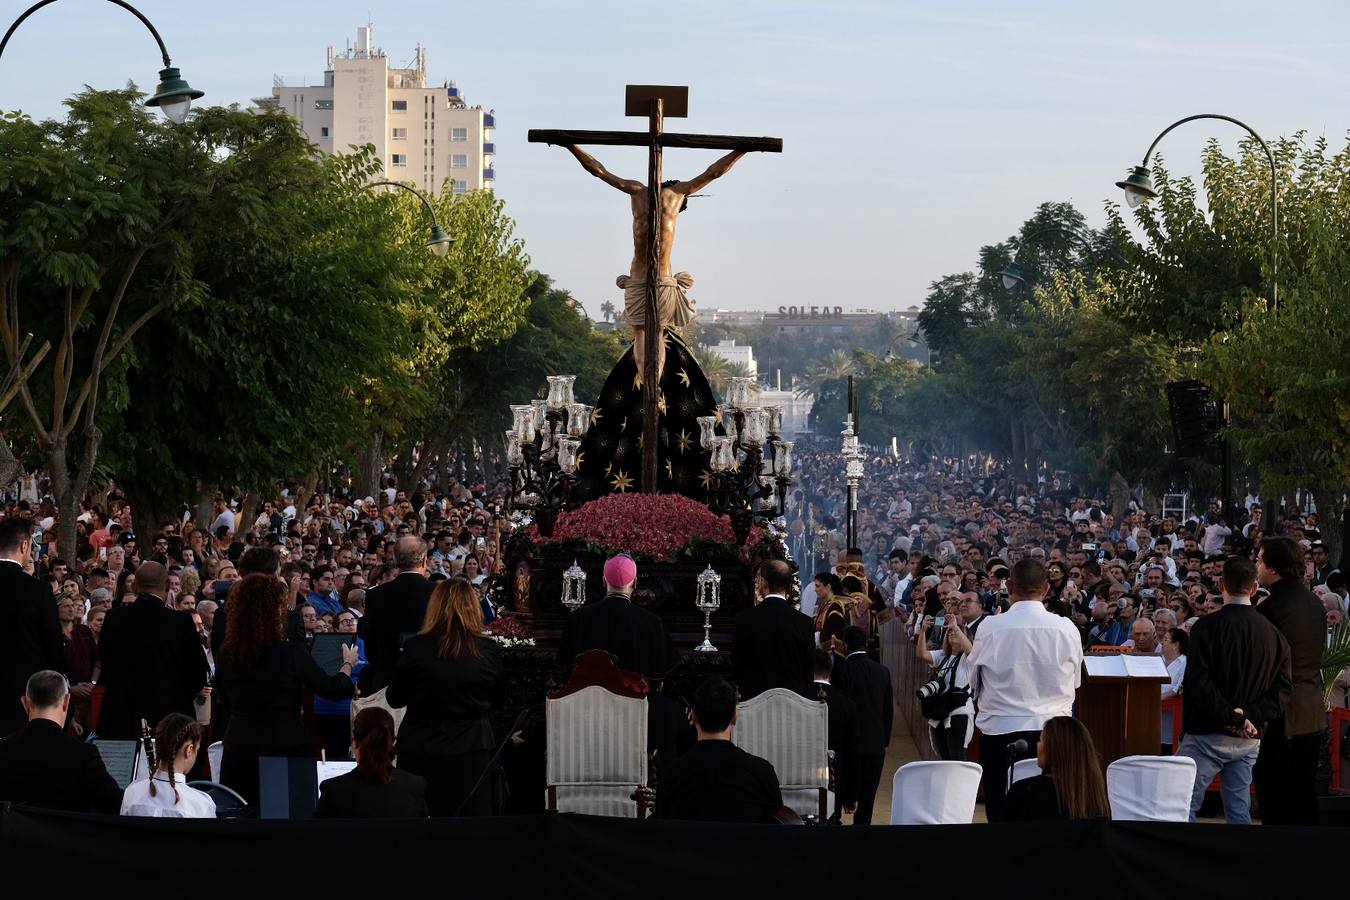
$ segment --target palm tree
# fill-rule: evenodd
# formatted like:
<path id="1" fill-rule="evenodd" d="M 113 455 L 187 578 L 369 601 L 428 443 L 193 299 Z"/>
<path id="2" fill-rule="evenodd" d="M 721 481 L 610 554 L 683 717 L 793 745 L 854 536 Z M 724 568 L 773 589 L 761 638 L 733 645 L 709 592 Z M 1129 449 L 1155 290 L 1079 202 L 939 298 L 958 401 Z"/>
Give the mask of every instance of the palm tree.
<path id="1" fill-rule="evenodd" d="M 703 346 L 697 355 L 698 361 L 711 387 L 715 393 L 721 393 L 731 377 L 737 373 L 733 371 L 734 365 L 724 357 L 714 352 L 710 348 Z"/>
<path id="2" fill-rule="evenodd" d="M 616 308 L 613 302 L 607 300 L 600 307 L 605 322 L 609 322 L 616 316 L 617 312 Z"/>
<path id="3" fill-rule="evenodd" d="M 823 359 L 808 367 L 804 382 L 797 390 L 798 396 L 810 396 L 818 399 L 821 391 L 827 384 L 844 378 L 856 370 L 855 360 L 843 350 L 834 349 Z"/>

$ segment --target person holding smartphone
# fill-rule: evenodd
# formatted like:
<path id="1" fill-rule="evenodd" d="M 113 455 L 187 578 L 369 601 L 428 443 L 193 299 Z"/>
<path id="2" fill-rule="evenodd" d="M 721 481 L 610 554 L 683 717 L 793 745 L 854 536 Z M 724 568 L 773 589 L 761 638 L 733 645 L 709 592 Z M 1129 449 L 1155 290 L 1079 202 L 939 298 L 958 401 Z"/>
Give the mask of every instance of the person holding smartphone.
<path id="1" fill-rule="evenodd" d="M 953 706 L 952 711 L 942 720 L 929 720 L 930 740 L 934 750 L 942 760 L 964 760 L 967 748 L 973 736 L 975 710 L 970 691 L 970 672 L 967 656 L 972 648 L 971 638 L 978 623 L 986 616 L 978 594 L 972 592 L 958 596 L 956 616 L 947 616 L 942 624 L 943 639 L 939 648 L 930 651 L 926 641 L 918 640 L 915 653 L 920 660 L 934 667 L 934 678 L 941 686 L 942 692 L 954 694 L 952 705 L 964 695 L 964 702 Z M 935 622 L 924 623 L 926 628 Z"/>

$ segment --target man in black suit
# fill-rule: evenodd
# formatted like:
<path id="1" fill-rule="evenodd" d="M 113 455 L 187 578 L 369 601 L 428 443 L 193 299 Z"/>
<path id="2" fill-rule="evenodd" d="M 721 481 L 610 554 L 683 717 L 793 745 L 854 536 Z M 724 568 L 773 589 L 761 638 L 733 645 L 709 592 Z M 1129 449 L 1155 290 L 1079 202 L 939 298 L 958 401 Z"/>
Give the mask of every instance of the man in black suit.
<path id="1" fill-rule="evenodd" d="M 674 665 L 678 657 L 662 619 L 652 612 L 633 605 L 630 598 L 636 585 L 637 569 L 635 562 L 622 553 L 605 562 L 603 575 L 607 591 L 604 598 L 588 604 L 570 615 L 564 627 L 557 656 L 558 664 L 569 671 L 578 655 L 589 650 L 604 650 L 616 656 L 620 670 L 638 673 L 650 678 L 664 676 Z"/>
<path id="2" fill-rule="evenodd" d="M 835 655 L 827 650 L 818 649 L 814 651 L 815 684 L 817 694 L 828 706 L 828 748 L 831 756 L 834 779 L 835 807 L 830 818 L 833 823 L 839 823 L 842 812 L 856 813 L 860 774 L 859 744 L 860 738 L 857 707 L 840 689 L 831 683 L 831 679 Z"/>
<path id="3" fill-rule="evenodd" d="M 28 719 L 21 701 L 30 675 L 42 669 L 62 670 L 64 666 L 62 634 L 57 613 L 57 604 L 49 586 L 25 571 L 32 561 L 33 548 L 31 526 L 27 519 L 16 516 L 0 519 L 0 607 L 5 611 L 0 626 L 0 737 L 23 728 Z"/>
<path id="4" fill-rule="evenodd" d="M 848 656 L 837 666 L 834 681 L 857 708 L 859 727 L 859 786 L 854 825 L 870 825 L 876 793 L 879 787 L 892 728 L 894 707 L 890 674 L 887 668 L 869 658 L 866 653 L 867 636 L 858 626 L 850 626 L 842 633 Z"/>
<path id="5" fill-rule="evenodd" d="M 1278 629 L 1289 645 L 1293 685 L 1280 717 L 1271 720 L 1263 736 L 1253 774 L 1263 824 L 1317 825 L 1316 780 L 1321 738 L 1327 727 L 1320 663 L 1326 639 L 1325 609 L 1315 595 L 1301 584 L 1304 562 L 1301 548 L 1291 538 L 1268 538 L 1262 540 L 1257 563 L 1257 578 L 1270 594 L 1256 609 Z"/>
<path id="6" fill-rule="evenodd" d="M 1250 794 L 1253 766 L 1259 754 L 1261 728 L 1282 715 L 1292 684 L 1288 643 L 1274 626 L 1250 605 L 1257 581 L 1256 567 L 1247 557 L 1233 556 L 1224 563 L 1221 581 L 1224 603 L 1219 611 L 1201 617 L 1191 629 L 1184 680 L 1184 735 L 1176 752 L 1197 762 L 1190 815 L 1193 822 L 1215 775 L 1221 773 L 1225 819 L 1230 824 L 1251 824 Z"/>
<path id="7" fill-rule="evenodd" d="M 734 626 L 733 671 L 743 701 L 774 688 L 787 688 L 809 698 L 815 693 L 811 688 L 814 677 L 813 653 L 815 646 L 813 621 L 809 617 L 787 604 L 786 596 L 792 585 L 792 571 L 788 563 L 778 560 L 770 560 L 762 563 L 756 575 L 755 593 L 758 600 L 757 605 L 739 615 Z"/>
<path id="8" fill-rule="evenodd" d="M 191 717 L 195 715 L 194 700 L 206 684 L 209 668 L 202 644 L 190 614 L 166 607 L 167 569 L 159 563 L 146 562 L 135 571 L 136 601 L 109 612 L 100 639 L 101 679 L 106 691 L 96 731 L 102 737 L 113 739 L 138 739 L 142 733 L 142 720 L 153 729 L 164 716 L 174 711 Z"/>
<path id="9" fill-rule="evenodd" d="M 367 594 L 364 637 L 372 692 L 388 687 L 404 641 L 421 630 L 428 603 L 435 586 L 427 577 L 427 545 L 420 537 L 404 535 L 395 545 L 394 560 L 400 574 L 391 581 L 370 589 Z"/>
<path id="10" fill-rule="evenodd" d="M 748 753 L 732 743 L 737 704 L 736 691 L 724 678 L 714 676 L 703 683 L 694 696 L 692 718 L 697 731 L 697 743 L 667 767 L 659 780 L 654 815 L 658 818 L 743 823 L 767 823 L 773 821 L 772 814 L 783 805 L 779 783 L 772 765 L 765 760 Z"/>
<path id="11" fill-rule="evenodd" d="M 28 679 L 22 702 L 29 722 L 19 731 L 0 741 L 0 800 L 59 810 L 115 814 L 119 812 L 123 793 L 108 772 L 96 747 L 65 734 L 64 729 L 70 701 L 69 686 L 65 677 L 57 671 L 40 670 Z"/>

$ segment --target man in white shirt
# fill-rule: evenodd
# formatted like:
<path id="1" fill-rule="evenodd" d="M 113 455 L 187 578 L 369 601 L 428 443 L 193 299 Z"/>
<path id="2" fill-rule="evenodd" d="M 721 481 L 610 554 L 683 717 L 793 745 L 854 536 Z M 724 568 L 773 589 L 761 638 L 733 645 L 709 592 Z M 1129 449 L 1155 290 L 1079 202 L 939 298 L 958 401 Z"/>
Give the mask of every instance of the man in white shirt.
<path id="1" fill-rule="evenodd" d="M 1007 583 L 1011 606 L 1006 614 L 986 618 L 981 624 L 968 660 L 972 691 L 978 702 L 976 724 L 981 732 L 981 761 L 987 817 L 991 823 L 1002 819 L 1009 767 L 1013 759 L 1034 758 L 1041 730 L 1049 718 L 1071 715 L 1076 691 L 1080 684 L 1083 656 L 1080 635 L 1071 620 L 1048 612 L 1043 603 L 1049 589 L 1044 565 L 1035 559 L 1022 559 L 1013 568 Z M 1009 754 L 1010 746 L 1024 740 L 1026 749 Z"/>
<path id="2" fill-rule="evenodd" d="M 211 534 L 215 535 L 221 526 L 225 526 L 232 535 L 236 529 L 235 514 L 230 508 L 228 502 L 223 494 L 217 494 L 214 501 L 215 516 L 210 527 Z"/>
<path id="3" fill-rule="evenodd" d="M 1202 549 L 1206 556 L 1216 556 L 1221 554 L 1223 545 L 1232 535 L 1232 530 L 1227 524 L 1226 519 L 1221 518 L 1216 522 L 1205 528 Z"/>

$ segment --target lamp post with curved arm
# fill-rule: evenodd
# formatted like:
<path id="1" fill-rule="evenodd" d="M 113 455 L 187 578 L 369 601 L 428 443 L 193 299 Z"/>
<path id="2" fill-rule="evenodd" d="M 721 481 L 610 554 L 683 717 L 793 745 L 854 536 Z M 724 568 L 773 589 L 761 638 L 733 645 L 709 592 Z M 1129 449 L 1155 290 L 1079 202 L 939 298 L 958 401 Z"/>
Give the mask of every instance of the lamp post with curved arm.
<path id="1" fill-rule="evenodd" d="M 1239 126 L 1257 140 L 1268 159 L 1271 176 L 1270 258 L 1271 266 L 1271 312 L 1278 309 L 1278 169 L 1272 153 L 1265 141 L 1254 129 L 1238 119 L 1222 114 L 1205 113 L 1188 116 L 1176 121 L 1163 130 L 1150 144 L 1141 164 L 1131 168 L 1126 178 L 1115 185 L 1125 191 L 1127 203 L 1131 209 L 1159 196 L 1157 191 L 1153 188 L 1148 167 L 1149 160 L 1162 138 L 1181 125 L 1195 120 L 1210 119 L 1225 121 Z"/>
<path id="2" fill-rule="evenodd" d="M 403 189 L 411 193 L 421 201 L 428 216 L 432 223 L 430 237 L 425 246 L 438 256 L 443 257 L 447 254 L 453 239 L 440 225 L 433 207 L 426 196 L 420 191 L 406 184 L 393 181 L 383 180 L 364 185 L 363 190 L 368 190 L 381 186 L 390 186 Z"/>
<path id="3" fill-rule="evenodd" d="M 1091 241 L 1083 232 L 1062 224 L 1053 224 L 1037 228 L 1018 240 L 1020 245 L 1010 262 L 999 271 L 1004 288 L 1010 291 L 1015 289 L 1020 284 L 1030 284 L 1029 279 L 1017 260 L 1030 245 L 1030 241 L 1039 235 L 1055 233 L 1068 237 L 1078 247 L 1091 252 L 1094 248 Z M 1108 256 L 1124 265 L 1128 262 L 1117 253 L 1111 252 Z"/>
<path id="4" fill-rule="evenodd" d="M 1260 145 L 1268 160 L 1271 177 L 1271 209 L 1270 226 L 1271 300 L 1269 308 L 1273 312 L 1278 310 L 1278 169 L 1272 153 L 1263 138 L 1251 127 L 1238 119 L 1222 114 L 1203 113 L 1184 117 L 1166 127 L 1151 143 L 1140 166 L 1132 167 L 1125 179 L 1115 184 L 1126 193 L 1127 203 L 1131 209 L 1159 196 L 1152 184 L 1148 166 L 1149 160 L 1162 138 L 1181 125 L 1197 120 L 1210 119 L 1225 121 L 1236 125 L 1248 132 Z M 1232 463 L 1231 444 L 1227 436 L 1220 439 L 1220 455 L 1222 506 L 1230 525 L 1235 521 L 1235 507 L 1232 502 Z M 1221 404 L 1224 428 L 1231 422 L 1227 402 Z"/>
<path id="5" fill-rule="evenodd" d="M 931 350 L 925 338 L 920 336 L 918 329 L 910 333 L 901 335 L 891 342 L 885 360 L 895 359 L 895 348 L 902 340 L 907 341 L 912 347 L 924 347 L 926 357 L 925 366 L 931 368 L 932 364 L 931 355 Z"/>
<path id="6" fill-rule="evenodd" d="M 163 40 L 149 19 L 133 6 L 123 0 L 107 0 L 112 3 L 130 12 L 144 24 L 158 44 L 164 67 L 159 73 L 159 83 L 154 94 L 145 101 L 146 106 L 157 107 L 173 124 L 181 124 L 186 121 L 193 100 L 204 96 L 204 92 L 192 88 L 181 76 L 180 70 L 173 65 Z M 41 0 L 27 9 L 13 22 L 0 41 L 0 57 L 17 28 L 32 14 L 57 0 Z"/>

